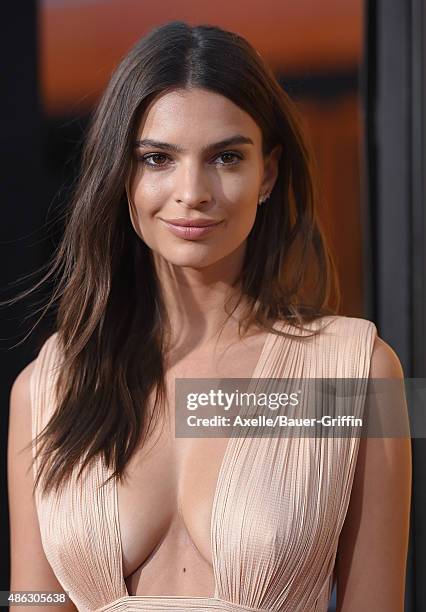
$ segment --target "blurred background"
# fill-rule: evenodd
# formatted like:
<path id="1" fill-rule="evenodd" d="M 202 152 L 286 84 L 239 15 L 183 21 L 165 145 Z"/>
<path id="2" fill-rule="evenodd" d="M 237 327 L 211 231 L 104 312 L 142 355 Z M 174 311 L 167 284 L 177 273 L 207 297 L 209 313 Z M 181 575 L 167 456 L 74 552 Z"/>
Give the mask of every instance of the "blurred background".
<path id="1" fill-rule="evenodd" d="M 160 3 L 125 0 L 28 0 L 24 3 L 7 3 L 3 8 L 1 47 L 3 84 L 0 102 L 2 177 L 2 220 L 0 233 L 2 300 L 12 296 L 42 276 L 36 271 L 45 264 L 64 231 L 61 222 L 79 166 L 80 151 L 89 117 L 116 64 L 134 43 L 151 28 L 171 20 L 184 20 L 191 24 L 210 23 L 240 33 L 257 48 L 300 109 L 316 157 L 321 195 L 320 214 L 338 267 L 342 296 L 340 314 L 373 319 L 381 336 L 397 351 L 407 377 L 426 377 L 426 348 L 425 301 L 426 271 L 424 195 L 425 189 L 426 12 L 421 0 L 262 0 L 246 0 L 205 2 L 194 0 L 164 0 Z M 52 318 L 47 317 L 26 343 L 13 349 L 35 322 L 35 298 L 2 311 L 0 355 L 2 366 L 2 449 L 6 449 L 9 388 L 18 372 L 35 356 L 39 338 L 48 334 Z M 425 571 L 425 528 L 421 517 L 426 510 L 426 494 L 420 484 L 426 464 L 424 440 L 413 440 L 414 486 L 412 527 L 407 584 L 406 611 L 426 610 Z M 8 590 L 8 551 L 3 549 L 0 589 Z M 4 495 L 1 510 L 6 544 L 7 539 L 7 499 Z M 35 275 L 16 286 L 16 280 L 30 273 Z M 39 294 L 40 300 L 50 289 L 46 286 Z"/>

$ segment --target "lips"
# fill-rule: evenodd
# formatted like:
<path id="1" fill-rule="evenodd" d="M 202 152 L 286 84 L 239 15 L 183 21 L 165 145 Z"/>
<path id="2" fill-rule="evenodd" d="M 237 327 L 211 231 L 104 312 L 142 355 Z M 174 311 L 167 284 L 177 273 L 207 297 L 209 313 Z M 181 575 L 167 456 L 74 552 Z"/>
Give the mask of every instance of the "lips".
<path id="1" fill-rule="evenodd" d="M 176 236 L 185 240 L 195 240 L 200 239 L 215 231 L 217 227 L 222 223 L 222 221 L 200 220 L 177 219 L 169 220 L 165 220 L 161 219 L 162 223 L 168 228 L 170 232 Z M 197 225 L 201 222 L 204 225 Z M 188 223 L 192 223 L 192 225 L 188 225 Z"/>
<path id="2" fill-rule="evenodd" d="M 164 221 L 168 223 L 176 226 L 185 227 L 206 227 L 216 225 L 221 222 L 220 220 L 204 219 L 203 218 L 197 219 L 173 218 L 175 219 L 164 219 Z"/>

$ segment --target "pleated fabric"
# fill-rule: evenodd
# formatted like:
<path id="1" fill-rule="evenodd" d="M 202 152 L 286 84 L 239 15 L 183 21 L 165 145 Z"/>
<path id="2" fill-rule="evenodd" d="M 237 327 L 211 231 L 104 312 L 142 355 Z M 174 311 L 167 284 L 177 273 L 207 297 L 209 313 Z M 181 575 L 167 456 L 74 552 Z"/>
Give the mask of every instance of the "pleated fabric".
<path id="1" fill-rule="evenodd" d="M 281 612 L 327 612 L 334 580 L 334 569 L 339 537 L 348 507 L 359 445 L 359 437 L 302 437 L 286 432 L 285 437 L 252 436 L 248 435 L 229 438 L 218 476 L 211 517 L 211 544 L 215 589 L 212 597 L 150 596 L 130 596 L 124 582 L 116 484 L 112 479 L 106 486 L 100 487 L 111 474 L 100 457 L 91 463 L 80 480 L 76 480 L 78 465 L 69 482 L 58 492 L 45 496 L 37 489 L 35 499 L 43 547 L 47 558 L 63 589 L 67 591 L 78 609 L 84 611 L 147 611 Z M 315 337 L 307 338 L 284 322 L 277 322 L 274 328 L 301 336 L 292 339 L 269 333 L 254 373 L 250 390 L 256 390 L 256 379 L 301 379 L 301 383 L 312 378 L 360 379 L 357 392 L 326 399 L 343 408 L 346 414 L 362 417 L 373 346 L 377 331 L 372 321 L 331 315 L 309 323 L 308 328 L 323 331 Z M 31 380 L 33 437 L 39 433 L 48 422 L 55 408 L 53 389 L 60 362 L 56 333 L 44 343 L 37 358 Z M 328 414 L 327 407 L 318 399 L 318 414 Z M 298 416 L 306 416 L 302 404 Z M 264 382 L 260 391 L 268 391 Z"/>

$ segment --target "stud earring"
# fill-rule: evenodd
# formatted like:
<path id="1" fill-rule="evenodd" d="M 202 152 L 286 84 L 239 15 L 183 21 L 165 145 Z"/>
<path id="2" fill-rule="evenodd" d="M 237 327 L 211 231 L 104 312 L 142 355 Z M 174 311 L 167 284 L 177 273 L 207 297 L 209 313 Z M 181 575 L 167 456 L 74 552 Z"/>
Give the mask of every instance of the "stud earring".
<path id="1" fill-rule="evenodd" d="M 266 201 L 270 197 L 270 193 L 265 193 L 267 194 L 261 194 L 259 198 L 258 203 L 259 206 Z"/>

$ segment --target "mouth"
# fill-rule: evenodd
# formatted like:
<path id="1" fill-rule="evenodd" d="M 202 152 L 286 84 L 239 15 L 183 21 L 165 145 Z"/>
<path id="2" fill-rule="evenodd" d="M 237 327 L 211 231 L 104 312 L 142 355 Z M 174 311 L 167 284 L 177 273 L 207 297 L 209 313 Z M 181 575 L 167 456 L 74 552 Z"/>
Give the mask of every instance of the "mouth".
<path id="1" fill-rule="evenodd" d="M 194 219 L 176 218 L 171 219 L 161 219 L 165 222 L 175 226 L 186 227 L 206 227 L 219 224 L 222 220 L 206 219 Z"/>
<path id="2" fill-rule="evenodd" d="M 200 225 L 200 221 L 178 220 L 168 221 L 170 220 L 160 219 L 164 225 L 168 228 L 170 232 L 174 235 L 187 240 L 195 240 L 203 237 L 214 231 L 223 221 L 213 221 L 204 222 Z"/>

